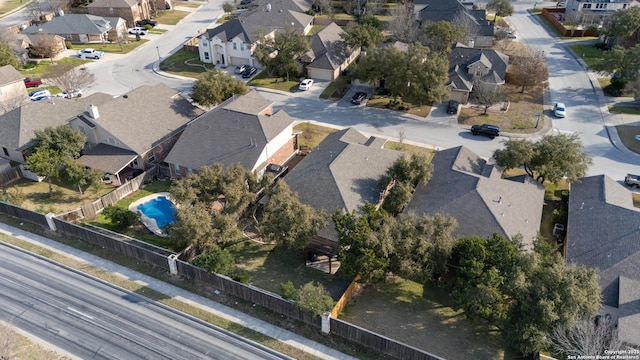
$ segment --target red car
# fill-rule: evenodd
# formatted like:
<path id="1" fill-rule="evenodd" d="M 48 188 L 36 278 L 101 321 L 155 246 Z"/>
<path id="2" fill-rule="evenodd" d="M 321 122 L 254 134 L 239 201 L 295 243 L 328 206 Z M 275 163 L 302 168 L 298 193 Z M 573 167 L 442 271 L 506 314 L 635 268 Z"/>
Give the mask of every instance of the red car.
<path id="1" fill-rule="evenodd" d="M 24 81 L 26 88 L 36 87 L 40 85 L 42 85 L 42 83 L 41 79 L 39 79 L 25 78 Z"/>

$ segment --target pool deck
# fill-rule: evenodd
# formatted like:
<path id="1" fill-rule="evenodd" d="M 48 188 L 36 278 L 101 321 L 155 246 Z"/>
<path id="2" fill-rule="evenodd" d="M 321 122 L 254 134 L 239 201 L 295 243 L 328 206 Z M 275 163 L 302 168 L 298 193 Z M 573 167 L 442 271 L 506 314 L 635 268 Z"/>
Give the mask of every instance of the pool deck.
<path id="1" fill-rule="evenodd" d="M 170 200 L 170 192 L 160 192 L 142 198 L 136 201 L 129 205 L 129 211 L 136 212 L 140 214 L 140 218 L 142 223 L 152 232 L 158 236 L 165 237 L 169 236 L 158 227 L 155 219 L 145 216 L 139 209 L 138 211 L 138 206 L 142 204 L 155 199 L 159 197 L 165 197 Z"/>

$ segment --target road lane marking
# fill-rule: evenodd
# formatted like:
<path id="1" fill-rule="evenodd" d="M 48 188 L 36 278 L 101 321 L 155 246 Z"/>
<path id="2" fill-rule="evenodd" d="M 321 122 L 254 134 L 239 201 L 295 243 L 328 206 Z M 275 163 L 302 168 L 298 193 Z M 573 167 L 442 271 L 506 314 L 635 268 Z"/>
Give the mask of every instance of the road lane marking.
<path id="1" fill-rule="evenodd" d="M 94 318 L 93 317 L 89 315 L 79 311 L 70 307 L 67 307 L 68 310 L 85 317 L 89 319 L 94 320 Z"/>

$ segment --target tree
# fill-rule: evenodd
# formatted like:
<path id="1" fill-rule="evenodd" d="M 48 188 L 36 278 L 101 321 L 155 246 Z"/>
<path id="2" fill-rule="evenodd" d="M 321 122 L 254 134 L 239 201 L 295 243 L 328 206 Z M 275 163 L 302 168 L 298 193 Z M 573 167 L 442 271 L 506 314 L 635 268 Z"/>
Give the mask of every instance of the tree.
<path id="1" fill-rule="evenodd" d="M 431 178 L 432 166 L 426 156 L 412 154 L 410 158 L 404 156 L 397 159 L 387 170 L 385 175 L 380 180 L 381 187 L 385 189 L 392 180 L 396 181 L 394 185 L 384 201 L 382 207 L 388 212 L 395 215 L 402 211 L 411 199 L 414 190 L 419 183 L 426 182 Z"/>
<path id="2" fill-rule="evenodd" d="M 401 182 L 397 181 L 392 188 L 387 196 L 386 196 L 382 205 L 382 208 L 389 213 L 395 215 L 401 212 L 411 200 L 414 190 L 414 189 L 409 182 Z"/>
<path id="3" fill-rule="evenodd" d="M 319 12 L 321 14 L 324 12 L 331 14 L 332 6 L 331 1 L 329 0 L 313 0 L 312 7 L 312 8 L 315 12 Z"/>
<path id="4" fill-rule="evenodd" d="M 50 149 L 44 148 L 35 152 L 28 157 L 24 167 L 37 175 L 46 177 L 49 188 L 49 196 L 53 196 L 52 180 L 59 177 L 59 172 L 65 158 L 60 152 Z"/>
<path id="5" fill-rule="evenodd" d="M 193 260 L 193 264 L 213 273 L 225 275 L 229 275 L 235 263 L 233 256 L 228 250 L 217 247 L 214 247 L 201 254 Z"/>
<path id="6" fill-rule="evenodd" d="M 390 11 L 391 19 L 387 24 L 387 30 L 390 32 L 392 37 L 398 41 L 404 42 L 408 44 L 413 44 L 421 40 L 422 34 L 418 23 L 415 18 L 413 6 L 409 1 L 408 3 L 400 4 Z"/>
<path id="7" fill-rule="evenodd" d="M 29 51 L 31 56 L 39 57 L 44 58 L 50 58 L 52 64 L 53 66 L 53 58 L 60 52 L 60 48 L 54 36 L 46 34 L 42 34 L 44 35 L 39 36 L 37 41 L 31 46 Z M 70 63 L 65 65 L 71 65 Z"/>
<path id="8" fill-rule="evenodd" d="M 591 158 L 582 149 L 582 144 L 577 134 L 566 135 L 560 134 L 556 135 L 545 135 L 536 144 L 524 139 L 510 139 L 504 142 L 504 149 L 498 149 L 493 154 L 497 164 L 506 169 L 522 166 L 529 176 L 542 183 L 546 181 L 555 182 L 564 178 L 568 182 L 573 182 L 586 175 L 588 169 L 592 162 Z"/>
<path id="9" fill-rule="evenodd" d="M 235 10 L 236 8 L 235 4 L 229 1 L 225 1 L 222 6 L 224 12 L 228 14 Z"/>
<path id="10" fill-rule="evenodd" d="M 86 142 L 86 135 L 79 130 L 70 127 L 66 125 L 62 125 L 55 127 L 47 127 L 43 130 L 35 130 L 35 138 L 33 144 L 34 149 L 37 151 L 43 149 L 49 149 L 59 152 L 62 156 L 76 159 L 80 157 L 80 154 Z"/>
<path id="11" fill-rule="evenodd" d="M 487 9 L 495 11 L 494 22 L 498 16 L 503 17 L 512 15 L 514 10 L 513 5 L 507 0 L 491 0 L 486 4 Z"/>
<path id="12" fill-rule="evenodd" d="M 246 94 L 248 90 L 245 83 L 220 70 L 216 69 L 205 72 L 199 76 L 192 88 L 191 98 L 195 102 L 204 106 L 214 106 L 228 99 L 234 95 L 242 95 Z"/>
<path id="13" fill-rule="evenodd" d="M 544 55 L 544 51 L 536 48 L 532 48 L 527 46 L 523 46 L 521 51 L 517 54 L 511 57 L 511 67 L 510 71 L 512 75 L 513 83 L 522 87 L 520 92 L 523 93 L 527 87 L 537 86 L 543 83 L 548 77 L 548 71 Z"/>
<path id="14" fill-rule="evenodd" d="M 615 83 L 620 84 L 617 86 L 620 91 L 629 82 L 638 79 L 640 68 L 640 44 L 631 47 L 626 49 L 620 46 L 615 46 L 609 51 L 604 53 L 604 60 L 594 65 L 594 70 L 607 73 L 613 73 L 611 84 Z"/>
<path id="15" fill-rule="evenodd" d="M 78 162 L 74 159 L 70 158 L 66 158 L 63 164 L 62 168 L 62 174 L 63 178 L 71 184 L 77 186 L 80 194 L 83 194 L 82 187 L 89 184 L 94 180 L 90 176 L 90 171 L 84 166 Z"/>
<path id="16" fill-rule="evenodd" d="M 294 249 L 302 249 L 308 244 L 312 237 L 316 235 L 319 229 L 327 224 L 327 216 L 323 213 L 317 213 L 314 209 L 307 205 L 300 202 L 297 196 L 284 181 L 280 181 L 267 193 L 269 199 L 265 206 L 260 227 L 261 232 L 268 238 L 274 240 L 278 243 Z"/>
<path id="17" fill-rule="evenodd" d="M 617 44 L 625 48 L 634 46 L 640 44 L 640 29 L 637 24 L 640 24 L 640 8 L 636 7 L 628 7 L 616 11 L 608 17 L 604 25 L 604 34 L 608 37 L 614 39 L 614 44 Z"/>
<path id="18" fill-rule="evenodd" d="M 9 44 L 4 42 L 0 42 L 0 66 L 11 65 L 15 68 L 19 68 L 19 62 L 13 49 Z"/>
<path id="19" fill-rule="evenodd" d="M 563 356 L 576 358 L 595 358 L 596 355 L 606 355 L 605 351 L 620 350 L 621 344 L 618 335 L 616 324 L 605 317 L 599 317 L 595 319 L 588 316 L 584 316 L 569 324 L 563 324 L 555 327 L 550 337 L 553 349 L 558 355 Z"/>
<path id="20" fill-rule="evenodd" d="M 290 74 L 297 72 L 298 66 L 296 60 L 308 51 L 310 47 L 308 39 L 293 27 L 287 27 L 281 32 L 277 32 L 273 38 L 267 37 L 258 43 L 254 51 L 254 55 L 259 62 L 265 66 L 269 74 L 275 74 L 279 76 L 284 76 L 288 82 Z"/>
<path id="21" fill-rule="evenodd" d="M 314 315 L 319 316 L 328 311 L 331 311 L 335 303 L 326 289 L 321 284 L 310 282 L 300 288 L 297 293 L 297 303 L 300 308 Z"/>
<path id="22" fill-rule="evenodd" d="M 110 220 L 112 224 L 116 225 L 118 228 L 123 229 L 133 225 L 137 223 L 140 219 L 140 215 L 136 212 L 129 211 L 128 209 L 123 208 L 112 205 L 105 207 L 102 213 L 106 218 Z"/>
<path id="23" fill-rule="evenodd" d="M 200 253 L 215 247 L 215 241 L 214 230 L 212 224 L 212 216 L 206 207 L 204 203 L 198 203 L 193 205 L 181 205 L 176 207 L 176 211 L 174 217 L 174 222 L 170 225 L 169 232 L 171 237 L 185 244 L 190 244 L 194 246 L 196 253 Z"/>
<path id="24" fill-rule="evenodd" d="M 441 21 L 437 22 L 430 22 L 423 25 L 423 30 L 425 34 L 425 45 L 429 47 L 432 51 L 439 52 L 450 52 L 453 44 L 464 40 L 466 34 L 466 30 L 464 26 L 446 21 Z"/>
<path id="25" fill-rule="evenodd" d="M 626 91 L 632 93 L 636 102 L 640 102 L 640 79 L 636 79 L 626 84 Z"/>
<path id="26" fill-rule="evenodd" d="M 473 83 L 472 95 L 475 102 L 484 107 L 484 111 L 483 115 L 487 115 L 488 108 L 504 100 L 504 96 L 501 89 L 501 86 L 493 84 L 486 83 L 480 80 L 476 79 Z"/>
<path id="27" fill-rule="evenodd" d="M 45 76 L 50 83 L 60 88 L 69 93 L 73 90 L 83 88 L 93 83 L 95 79 L 94 75 L 85 69 L 79 67 L 75 67 L 73 63 L 57 63 L 51 65 Z"/>
<path id="28" fill-rule="evenodd" d="M 347 27 L 346 31 L 340 35 L 348 47 L 355 49 L 367 49 L 375 46 L 383 41 L 384 37 L 379 28 L 367 23 L 359 23 L 348 27 Z"/>

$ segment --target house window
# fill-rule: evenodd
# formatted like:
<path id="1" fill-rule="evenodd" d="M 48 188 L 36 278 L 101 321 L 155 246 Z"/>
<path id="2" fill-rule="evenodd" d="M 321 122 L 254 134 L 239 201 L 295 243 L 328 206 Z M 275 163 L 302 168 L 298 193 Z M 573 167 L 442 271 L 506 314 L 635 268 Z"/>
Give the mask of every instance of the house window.
<path id="1" fill-rule="evenodd" d="M 233 50 L 237 50 L 237 45 L 234 41 L 233 46 Z"/>
<path id="2" fill-rule="evenodd" d="M 209 56 L 209 52 L 204 52 L 204 56 L 205 60 L 209 60 L 210 58 Z"/>
<path id="3" fill-rule="evenodd" d="M 586 9 L 590 9 L 592 4 L 583 4 L 583 8 Z"/>
<path id="4" fill-rule="evenodd" d="M 155 153 L 151 153 L 147 159 L 148 164 L 149 163 L 153 163 L 155 160 Z"/>
<path id="5" fill-rule="evenodd" d="M 596 9 L 603 9 L 607 7 L 607 4 L 596 4 Z"/>
<path id="6" fill-rule="evenodd" d="M 108 137 L 107 140 L 108 143 L 111 144 L 116 144 L 116 142 L 114 138 L 112 137 Z"/>
<path id="7" fill-rule="evenodd" d="M 192 174 L 193 173 L 192 168 L 187 168 L 187 172 L 188 174 Z"/>
<path id="8" fill-rule="evenodd" d="M 240 47 L 241 51 L 243 51 L 245 50 L 245 44 L 243 43 L 241 43 L 241 49 Z"/>
<path id="9" fill-rule="evenodd" d="M 3 151 L 5 156 L 9 156 L 8 149 L 4 147 L 3 146 Z"/>
<path id="10" fill-rule="evenodd" d="M 109 14 L 113 14 L 114 13 L 114 9 L 113 8 L 109 8 Z"/>
<path id="11" fill-rule="evenodd" d="M 174 164 L 174 170 L 177 175 L 181 175 L 180 168 L 179 164 Z"/>

